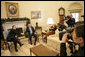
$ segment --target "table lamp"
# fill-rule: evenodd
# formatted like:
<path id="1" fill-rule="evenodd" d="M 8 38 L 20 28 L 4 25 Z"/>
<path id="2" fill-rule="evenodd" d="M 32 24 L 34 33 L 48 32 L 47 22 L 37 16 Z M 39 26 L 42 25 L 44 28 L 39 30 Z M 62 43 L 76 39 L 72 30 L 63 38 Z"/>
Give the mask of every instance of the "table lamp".
<path id="1" fill-rule="evenodd" d="M 48 29 L 52 26 L 53 23 L 54 25 L 53 18 L 48 18 L 47 22 L 48 26 L 49 24 Z"/>

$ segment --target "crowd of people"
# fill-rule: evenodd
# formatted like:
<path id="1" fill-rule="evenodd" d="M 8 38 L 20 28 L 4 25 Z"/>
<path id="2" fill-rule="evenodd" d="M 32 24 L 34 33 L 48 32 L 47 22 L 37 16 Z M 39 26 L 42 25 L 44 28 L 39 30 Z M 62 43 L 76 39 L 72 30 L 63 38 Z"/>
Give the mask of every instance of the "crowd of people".
<path id="1" fill-rule="evenodd" d="M 71 56 L 84 56 L 84 21 L 81 21 L 75 22 L 75 20 L 72 16 L 73 15 L 67 16 L 66 15 L 65 19 L 62 20 L 65 21 L 67 25 L 67 26 L 63 24 L 59 23 L 55 26 L 56 30 L 55 28 L 56 31 L 58 28 L 59 34 L 59 40 L 61 41 L 60 48 L 60 56 L 67 56 L 67 51 L 66 53 L 67 48 L 66 47 L 66 43 L 70 44 L 69 45 L 69 47 L 71 51 L 70 54 L 71 52 Z M 75 47 L 78 46 L 78 49 Z M 68 41 L 71 40 L 73 41 Z"/>
<path id="2" fill-rule="evenodd" d="M 61 25 L 59 27 L 59 31 L 61 31 L 59 34 L 59 39 L 61 40 L 60 51 L 60 56 L 67 56 L 66 48 L 67 50 L 66 45 L 67 42 L 69 45 L 70 50 L 71 48 L 71 56 L 84 56 L 84 21 L 75 22 L 75 20 L 76 19 L 72 18 L 72 16 L 68 16 L 65 18 L 67 18 L 65 22 L 66 22 L 68 26 L 58 24 Z M 69 39 L 73 41 L 71 43 L 69 40 Z M 76 49 L 76 44 L 78 46 Z M 62 30 L 65 29 L 65 31 Z M 77 50 L 77 48 L 78 48 L 78 49 Z"/>

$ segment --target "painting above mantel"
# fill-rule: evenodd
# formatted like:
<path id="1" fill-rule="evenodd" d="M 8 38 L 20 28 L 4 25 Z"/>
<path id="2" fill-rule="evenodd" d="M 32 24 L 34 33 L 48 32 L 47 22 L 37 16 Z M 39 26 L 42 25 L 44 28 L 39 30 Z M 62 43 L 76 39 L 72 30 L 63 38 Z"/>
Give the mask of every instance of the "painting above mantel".
<path id="1" fill-rule="evenodd" d="M 5 2 L 6 6 L 7 17 L 19 17 L 19 10 L 18 3 L 9 2 Z"/>

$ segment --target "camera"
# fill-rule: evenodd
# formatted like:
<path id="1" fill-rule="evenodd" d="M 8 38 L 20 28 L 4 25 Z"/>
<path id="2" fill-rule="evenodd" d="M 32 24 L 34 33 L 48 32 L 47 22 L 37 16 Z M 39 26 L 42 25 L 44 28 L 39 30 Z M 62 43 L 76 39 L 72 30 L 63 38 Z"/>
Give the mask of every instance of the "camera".
<path id="1" fill-rule="evenodd" d="M 68 41 L 70 38 L 72 41 L 72 33 L 74 29 L 74 27 L 68 27 L 67 29 L 66 27 L 66 31 L 61 31 L 59 34 L 59 40 L 62 40 L 63 35 L 66 33 L 68 33 L 67 37 Z"/>
<path id="2" fill-rule="evenodd" d="M 73 40 L 72 37 L 72 33 L 74 29 L 74 27 L 69 27 L 66 29 L 66 33 L 68 33 L 67 37 L 68 41 L 69 39 Z M 72 54 L 73 52 L 73 42 L 67 41 L 69 45 L 71 52 Z"/>
<path id="3" fill-rule="evenodd" d="M 67 29 L 66 27 L 66 32 L 71 34 L 73 32 L 74 28 L 75 27 L 68 27 Z"/>
<path id="4" fill-rule="evenodd" d="M 74 29 L 74 27 L 69 27 L 65 29 L 67 30 L 65 31 L 63 31 L 59 33 L 59 39 L 62 40 L 63 35 L 66 33 L 68 33 L 67 38 L 67 42 L 69 45 L 71 51 L 69 52 L 72 53 L 73 53 L 73 42 L 69 41 L 69 39 L 73 40 L 72 37 L 72 33 Z"/>
<path id="5" fill-rule="evenodd" d="M 69 27 L 66 29 L 66 33 L 68 33 L 67 37 L 68 41 L 70 38 L 72 41 L 72 33 L 74 29 L 74 27 Z"/>

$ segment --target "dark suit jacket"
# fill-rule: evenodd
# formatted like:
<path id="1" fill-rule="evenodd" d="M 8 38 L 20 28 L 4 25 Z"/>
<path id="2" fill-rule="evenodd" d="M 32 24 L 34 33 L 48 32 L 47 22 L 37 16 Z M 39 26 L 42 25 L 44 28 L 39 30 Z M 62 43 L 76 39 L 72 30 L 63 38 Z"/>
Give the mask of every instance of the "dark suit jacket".
<path id="1" fill-rule="evenodd" d="M 65 22 L 67 23 L 69 27 L 74 25 L 75 23 L 75 19 L 73 18 L 71 18 L 67 21 Z"/>
<path id="2" fill-rule="evenodd" d="M 13 29 L 12 28 L 8 34 L 7 38 L 6 39 L 7 41 L 11 41 L 14 37 L 15 39 L 15 35 L 19 36 L 18 35 L 18 31 Z"/>
<path id="3" fill-rule="evenodd" d="M 30 32 L 29 26 L 28 28 L 27 26 L 26 33 L 29 33 L 27 34 L 31 35 Z M 32 27 L 32 31 L 33 33 L 32 34 L 36 33 L 35 32 L 35 30 L 32 26 L 31 29 Z"/>

